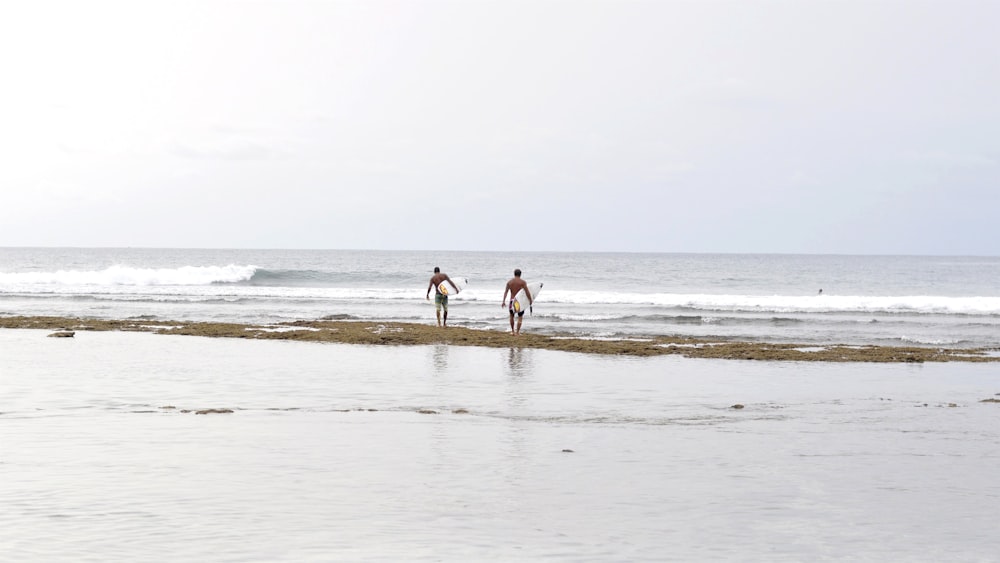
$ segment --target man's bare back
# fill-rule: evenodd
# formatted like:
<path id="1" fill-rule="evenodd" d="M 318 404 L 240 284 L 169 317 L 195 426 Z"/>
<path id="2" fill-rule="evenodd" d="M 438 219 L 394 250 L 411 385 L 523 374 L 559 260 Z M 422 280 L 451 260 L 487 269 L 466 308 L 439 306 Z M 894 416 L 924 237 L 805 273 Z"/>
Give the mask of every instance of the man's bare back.
<path id="1" fill-rule="evenodd" d="M 431 277 L 430 281 L 430 285 L 436 289 L 443 281 L 448 280 L 450 281 L 450 278 L 446 274 L 442 273 L 436 273 Z"/>
<path id="2" fill-rule="evenodd" d="M 512 299 L 521 290 L 527 288 L 527 282 L 522 279 L 518 277 L 516 277 L 509 280 L 506 285 L 505 294 L 505 298 L 508 291 Z"/>

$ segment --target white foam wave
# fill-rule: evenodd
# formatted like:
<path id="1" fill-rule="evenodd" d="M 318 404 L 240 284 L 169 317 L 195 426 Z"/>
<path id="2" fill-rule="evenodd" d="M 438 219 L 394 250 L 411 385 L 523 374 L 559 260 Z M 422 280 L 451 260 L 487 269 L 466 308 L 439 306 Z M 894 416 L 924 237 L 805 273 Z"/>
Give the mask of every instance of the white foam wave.
<path id="1" fill-rule="evenodd" d="M 237 283 L 251 279 L 257 270 L 254 265 L 232 265 L 225 266 L 188 266 L 170 269 L 156 269 L 115 266 L 99 271 L 75 271 L 0 273 L 0 294 L 25 296 L 44 295 L 98 296 L 123 299 L 165 296 L 178 301 L 212 298 L 229 299 L 263 299 L 371 302 L 402 302 L 425 301 L 426 287 L 303 287 L 242 285 Z M 559 290 L 546 287 L 535 306 L 537 314 L 555 313 L 599 320 L 623 314 L 651 314 L 647 309 L 660 310 L 659 314 L 687 314 L 692 310 L 704 316 L 703 322 L 717 321 L 720 313 L 763 313 L 767 314 L 880 313 L 962 315 L 1000 315 L 1000 297 L 909 296 L 783 295 L 760 295 L 647 293 Z M 495 305 L 501 293 L 469 288 L 451 298 L 455 306 Z M 643 309 L 639 312 L 620 310 L 615 307 Z"/>
<path id="2" fill-rule="evenodd" d="M 257 270 L 256 266 L 231 264 L 226 266 L 187 266 L 176 268 L 135 268 L 116 264 L 103 270 L 90 271 L 70 270 L 61 270 L 53 272 L 34 272 L 0 273 L 0 287 L 13 291 L 28 291 L 39 286 L 188 286 L 208 285 L 215 283 L 231 283 L 249 280 Z"/>
<path id="3" fill-rule="evenodd" d="M 917 338 L 913 337 L 903 336 L 898 339 L 904 343 L 922 345 L 947 346 L 953 346 L 959 344 L 961 340 L 953 339 L 929 338 Z"/>
<path id="4" fill-rule="evenodd" d="M 567 291 L 551 290 L 541 296 L 539 302 L 546 301 L 583 305 L 634 305 L 707 311 L 788 313 L 883 312 L 887 313 L 960 314 L 991 315 L 1000 313 L 1000 297 L 983 296 L 973 297 L 929 296 L 848 296 L 826 295 L 795 296 L 779 295 L 731 295 L 654 293 L 650 294 L 630 293 L 609 293 L 590 291 Z"/>

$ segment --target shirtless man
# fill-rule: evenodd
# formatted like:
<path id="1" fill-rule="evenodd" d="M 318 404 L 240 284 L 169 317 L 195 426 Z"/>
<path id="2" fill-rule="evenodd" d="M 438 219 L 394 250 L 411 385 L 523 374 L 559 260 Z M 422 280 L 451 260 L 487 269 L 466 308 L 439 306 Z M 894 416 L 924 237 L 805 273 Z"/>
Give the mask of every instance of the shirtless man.
<path id="1" fill-rule="evenodd" d="M 447 281 L 453 286 L 458 293 L 458 288 L 448 275 L 441 272 L 439 267 L 435 267 L 433 276 L 431 277 L 425 298 L 429 300 L 430 292 L 432 288 L 435 290 L 435 308 L 437 319 L 437 323 L 439 327 L 446 327 L 448 312 L 448 296 L 441 293 L 438 287 L 443 281 Z M 442 309 L 443 311 L 443 323 L 442 320 Z"/>
<path id="2" fill-rule="evenodd" d="M 515 326 L 515 308 L 514 310 L 515 297 L 521 289 L 525 289 L 529 302 L 529 309 L 533 302 L 533 297 L 527 286 L 527 282 L 521 279 L 521 269 L 514 269 L 514 277 L 507 282 L 504 293 L 502 302 L 502 306 L 508 306 L 509 310 L 509 320 L 512 334 L 516 336 L 519 335 L 521 327 L 523 321 L 524 309 L 522 304 L 521 310 L 516 312 L 517 316 L 516 329 Z M 510 295 L 509 305 L 507 298 L 508 292 Z"/>

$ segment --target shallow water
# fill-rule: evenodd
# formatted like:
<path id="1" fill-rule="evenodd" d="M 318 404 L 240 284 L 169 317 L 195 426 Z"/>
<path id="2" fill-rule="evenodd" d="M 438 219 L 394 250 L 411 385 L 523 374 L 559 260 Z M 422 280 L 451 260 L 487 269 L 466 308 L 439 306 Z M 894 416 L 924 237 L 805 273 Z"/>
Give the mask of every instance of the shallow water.
<path id="1" fill-rule="evenodd" d="M 78 333 L 74 339 L 47 339 L 44 331 L 0 330 L 0 560 L 174 560 L 181 556 L 217 561 L 379 560 L 564 560 L 568 561 L 825 560 L 985 561 L 994 559 L 1000 488 L 994 470 L 1000 458 L 1000 405 L 979 402 L 1000 392 L 1000 370 L 994 365 L 953 364 L 895 365 L 736 362 L 667 357 L 620 359 L 535 350 L 501 350 L 440 346 L 398 347 L 227 340 L 126 333 Z M 232 414 L 183 414 L 181 410 L 232 408 Z"/>

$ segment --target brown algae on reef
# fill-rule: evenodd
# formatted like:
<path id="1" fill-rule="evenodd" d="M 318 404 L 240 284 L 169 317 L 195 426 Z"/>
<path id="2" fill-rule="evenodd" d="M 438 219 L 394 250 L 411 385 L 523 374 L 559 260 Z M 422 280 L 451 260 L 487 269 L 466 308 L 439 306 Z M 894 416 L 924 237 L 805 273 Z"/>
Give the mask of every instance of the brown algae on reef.
<path id="1" fill-rule="evenodd" d="M 855 346 L 841 345 L 817 346 L 785 343 L 718 341 L 672 336 L 654 336 L 646 338 L 598 339 L 557 335 L 523 333 L 516 337 L 505 331 L 450 327 L 443 329 L 435 326 L 413 323 L 349 321 L 345 320 L 308 320 L 261 325 L 232 323 L 89 319 L 58 317 L 0 316 L 0 328 L 39 329 L 66 331 L 129 331 L 222 338 L 301 341 L 375 345 L 445 345 L 505 348 L 515 347 L 607 355 L 636 356 L 680 355 L 684 357 L 741 360 L 906 363 L 939 362 L 999 362 L 1000 356 L 995 350 L 878 346 Z"/>

